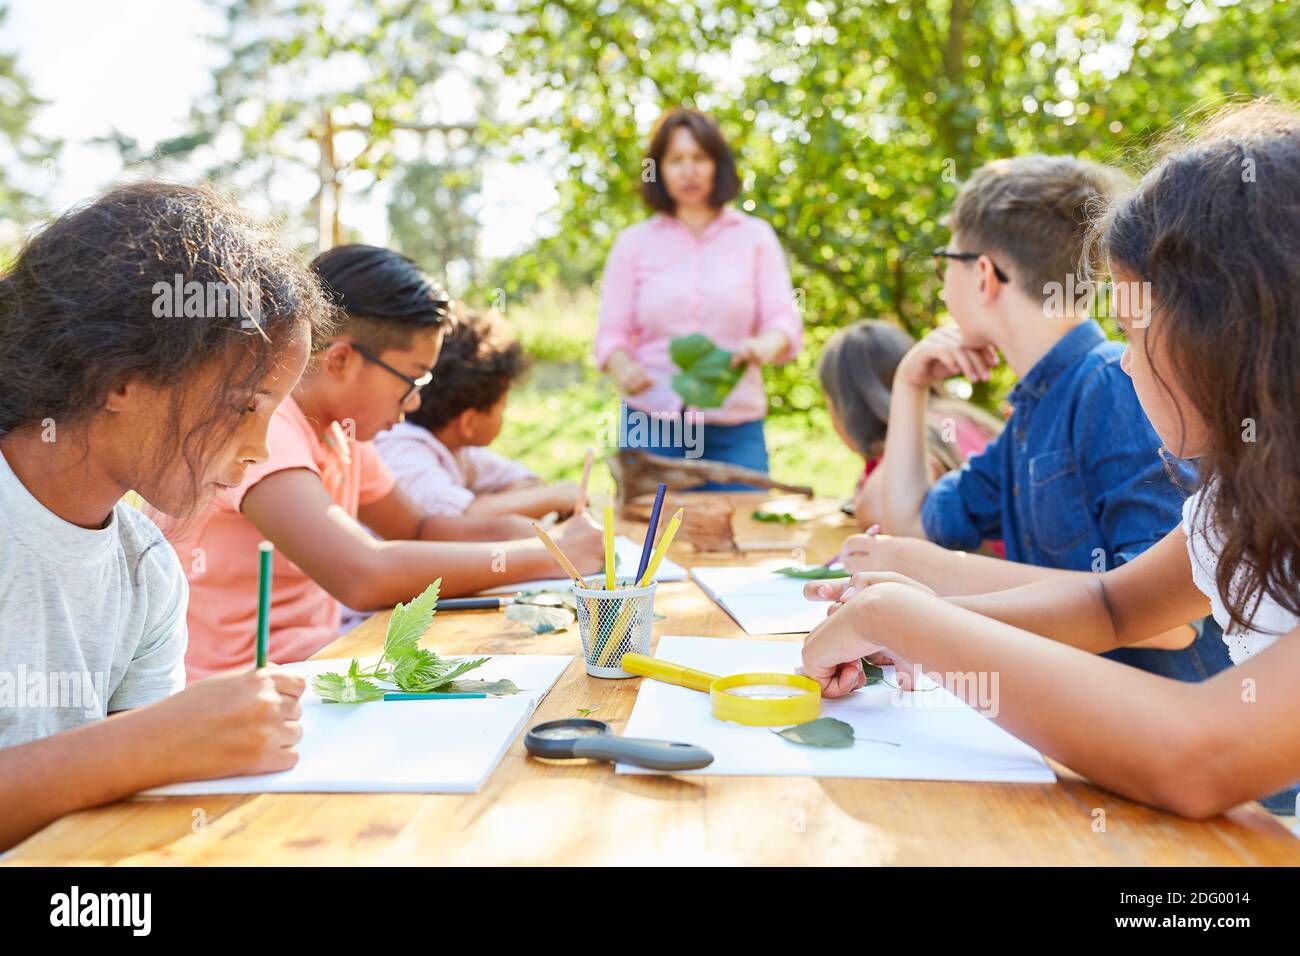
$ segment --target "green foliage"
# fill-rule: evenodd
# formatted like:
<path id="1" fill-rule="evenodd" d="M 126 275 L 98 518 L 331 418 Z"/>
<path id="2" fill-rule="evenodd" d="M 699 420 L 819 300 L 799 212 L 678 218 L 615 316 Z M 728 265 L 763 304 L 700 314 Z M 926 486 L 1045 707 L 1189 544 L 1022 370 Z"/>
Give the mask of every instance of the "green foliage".
<path id="1" fill-rule="evenodd" d="M 681 371 L 673 376 L 672 383 L 674 389 L 687 406 L 698 408 L 719 408 L 744 374 L 746 365 L 732 366 L 732 353 L 719 347 L 705 335 L 697 333 L 672 339 L 670 343 L 670 357 Z"/>
<path id="2" fill-rule="evenodd" d="M 849 577 L 849 573 L 841 569 L 835 569 L 819 566 L 804 568 L 789 566 L 778 569 L 775 573 L 788 577 L 809 580 L 822 580 L 839 579 Z"/>
<path id="3" fill-rule="evenodd" d="M 792 525 L 797 523 L 801 520 L 791 513 L 785 512 L 776 512 L 760 509 L 751 512 L 751 518 L 757 521 L 767 523 L 775 523 L 783 525 Z"/>
<path id="4" fill-rule="evenodd" d="M 313 688 L 325 703 L 357 703 L 382 699 L 386 689 L 382 684 L 390 684 L 400 691 L 414 693 L 429 693 L 439 690 L 463 689 L 459 685 L 467 682 L 452 683 L 464 674 L 485 664 L 488 658 L 465 660 L 444 660 L 432 651 L 418 646 L 418 642 L 428 629 L 435 614 L 441 579 L 437 579 L 408 604 L 399 603 L 392 612 L 385 637 L 383 653 L 374 665 L 364 669 L 356 658 L 352 660 L 345 674 L 329 672 L 318 675 L 313 679 Z"/>
<path id="5" fill-rule="evenodd" d="M 854 742 L 854 729 L 849 723 L 833 718 L 823 717 L 784 730 L 772 732 L 791 742 L 805 746 L 838 749 L 852 747 Z"/>

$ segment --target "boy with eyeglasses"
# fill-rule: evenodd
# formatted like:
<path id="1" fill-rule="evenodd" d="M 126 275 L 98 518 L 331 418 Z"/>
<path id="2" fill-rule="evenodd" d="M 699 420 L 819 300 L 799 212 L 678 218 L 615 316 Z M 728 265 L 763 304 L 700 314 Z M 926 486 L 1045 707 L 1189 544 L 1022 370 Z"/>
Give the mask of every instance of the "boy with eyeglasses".
<path id="1" fill-rule="evenodd" d="M 1107 340 L 1077 279 L 1084 256 L 1089 217 L 1126 189 L 1126 178 L 1114 169 L 1074 158 L 1032 155 L 990 163 L 976 171 L 961 189 L 949 219 L 951 242 L 934 254 L 952 324 L 933 330 L 902 359 L 894 376 L 884 456 L 872 479 L 878 481 L 882 535 L 856 535 L 845 543 L 845 568 L 851 571 L 896 570 L 946 595 L 974 594 L 1009 588 L 1057 575 L 1106 571 L 1139 555 L 1180 522 L 1182 501 L 1196 479 L 1188 463 L 1162 461 L 1160 443 L 1120 362 L 1123 346 Z M 959 375 L 971 382 L 987 381 L 1000 353 L 1019 378 L 1008 399 L 1014 409 L 1001 435 L 960 469 L 934 479 L 928 462 L 925 425 L 930 392 L 935 383 Z M 1217 626 L 1209 619 L 1173 629 L 1111 656 L 1144 669 L 1186 680 L 1200 680 L 1230 665 Z M 971 553 L 989 539 L 1002 539 L 1008 560 Z"/>
<path id="2" fill-rule="evenodd" d="M 430 386 L 448 321 L 448 296 L 411 261 L 395 252 L 371 246 L 347 244 L 322 254 L 311 265 L 342 315 L 333 336 L 313 345 L 313 356 L 301 381 L 271 419 L 265 454 L 249 462 L 240 484 L 222 489 L 198 519 L 166 529 L 186 569 L 190 590 L 187 672 L 190 679 L 251 663 L 256 625 L 257 542 L 267 538 L 275 545 L 268 656 L 278 664 L 305 659 L 338 637 L 341 603 L 359 610 L 378 610 L 410 599 L 439 577 L 443 596 L 464 595 L 498 584 L 555 577 L 563 573 L 522 516 L 450 516 L 423 509 L 398 485 L 370 441 L 419 407 L 422 389 Z M 579 514 L 554 531 L 555 540 L 584 574 L 602 568 L 602 533 L 588 517 Z"/>

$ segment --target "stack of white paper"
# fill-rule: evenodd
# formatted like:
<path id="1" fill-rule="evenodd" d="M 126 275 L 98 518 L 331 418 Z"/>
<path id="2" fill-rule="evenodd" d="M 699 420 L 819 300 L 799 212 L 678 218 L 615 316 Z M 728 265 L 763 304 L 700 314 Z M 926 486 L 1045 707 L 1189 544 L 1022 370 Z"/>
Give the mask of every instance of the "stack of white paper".
<path id="1" fill-rule="evenodd" d="M 802 594 L 807 581 L 776 574 L 779 563 L 758 567 L 694 567 L 690 573 L 701 588 L 726 611 L 748 634 L 772 634 L 807 633 L 825 619 L 828 603 L 807 600 Z"/>
<path id="2" fill-rule="evenodd" d="M 713 718 L 708 694 L 642 678 L 637 700 L 623 733 L 629 737 L 648 737 L 700 745 L 715 755 L 714 763 L 691 774 L 839 777 L 1053 783 L 1056 777 L 1039 753 L 942 688 L 903 693 L 877 683 L 843 699 L 822 701 L 821 715 L 852 724 L 857 739 L 851 748 L 825 749 L 794 744 L 772 732 L 783 728 L 746 727 Z M 663 636 L 655 656 L 720 676 L 755 671 L 794 672 L 800 663 L 801 643 Z M 987 675 L 983 686 L 976 675 L 982 705 L 990 709 L 996 704 L 996 686 Z M 621 764 L 618 773 L 654 773 Z M 893 668 L 886 668 L 887 679 L 893 682 Z"/>
<path id="3" fill-rule="evenodd" d="M 269 792 L 372 792 L 475 793 L 487 779 L 536 707 L 569 663 L 571 656 L 513 655 L 494 657 L 464 678 L 488 680 L 510 679 L 522 690 L 519 694 L 498 698 L 425 701 L 375 701 L 357 704 L 326 704 L 311 690 L 310 678 L 320 672 L 345 670 L 349 660 L 314 660 L 286 666 L 282 669 L 302 674 L 310 683 L 303 697 L 303 731 L 297 766 L 285 772 L 176 784 L 146 792 L 151 795 L 252 793 Z"/>
<path id="4" fill-rule="evenodd" d="M 641 557 L 642 545 L 625 536 L 615 537 L 616 573 L 619 579 L 630 578 L 636 574 Z M 573 583 L 567 578 L 557 578 L 495 586 L 479 593 L 486 594 L 512 594 L 520 591 L 543 590 L 567 590 Z M 665 557 L 655 576 L 657 582 L 670 582 L 686 580 L 687 573 L 683 567 Z"/>

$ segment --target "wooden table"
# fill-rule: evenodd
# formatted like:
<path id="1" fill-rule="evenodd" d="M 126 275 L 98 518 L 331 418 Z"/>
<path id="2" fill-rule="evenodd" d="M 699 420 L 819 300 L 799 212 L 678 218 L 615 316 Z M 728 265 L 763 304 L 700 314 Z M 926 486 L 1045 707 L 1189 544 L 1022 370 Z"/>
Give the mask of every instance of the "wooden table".
<path id="1" fill-rule="evenodd" d="M 1254 803 L 1209 822 L 1189 822 L 1106 793 L 1056 765 L 1061 780 L 1053 785 L 798 778 L 616 776 L 609 764 L 547 763 L 528 758 L 517 739 L 480 793 L 469 795 L 296 794 L 138 799 L 76 814 L 54 823 L 13 850 L 6 864 L 984 864 L 1159 865 L 1300 864 L 1300 842 Z M 496 611 L 439 615 L 431 630 L 433 648 L 444 654 L 574 653 L 574 661 L 538 708 L 534 722 L 565 717 L 587 707 L 620 732 L 635 701 L 639 681 L 589 679 L 583 669 L 577 630 L 534 637 Z M 814 518 L 793 527 L 759 524 L 748 519 L 760 497 L 735 495 L 739 542 L 762 540 L 806 548 L 809 560 L 829 558 L 850 528 L 834 502 L 781 498 L 768 504 L 801 507 Z M 660 585 L 655 634 L 744 637 L 732 620 L 694 585 L 687 582 Z M 378 615 L 319 655 L 337 657 L 378 652 L 387 615 Z M 702 558 L 681 542 L 672 551 L 678 563 L 737 563 L 760 556 Z M 1105 832 L 1094 830 L 1097 809 L 1105 810 Z M 643 527 L 626 526 L 639 539 Z"/>

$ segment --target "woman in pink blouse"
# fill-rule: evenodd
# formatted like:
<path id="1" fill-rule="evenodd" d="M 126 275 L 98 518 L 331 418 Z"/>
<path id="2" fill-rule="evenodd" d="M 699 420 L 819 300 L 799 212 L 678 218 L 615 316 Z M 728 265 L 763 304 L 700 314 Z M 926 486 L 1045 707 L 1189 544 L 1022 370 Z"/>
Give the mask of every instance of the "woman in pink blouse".
<path id="1" fill-rule="evenodd" d="M 660 119 L 651 139 L 641 188 L 642 198 L 655 215 L 618 235 L 605 266 L 595 350 L 596 364 L 610 377 L 623 397 L 620 446 L 645 448 L 661 455 L 718 460 L 766 471 L 768 462 L 762 422 L 768 408 L 759 366 L 787 361 L 799 353 L 803 331 L 782 249 L 770 224 L 726 206 L 740 191 L 733 157 L 715 121 L 695 111 L 673 110 Z M 671 385 L 677 370 L 668 352 L 672 338 L 700 332 L 733 355 L 733 364 L 748 363 L 747 371 L 719 409 L 687 409 Z"/>

